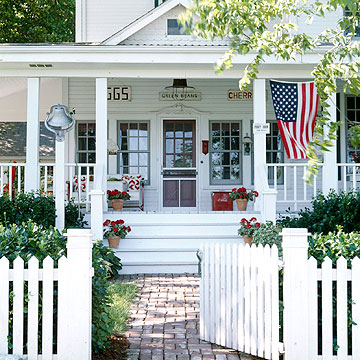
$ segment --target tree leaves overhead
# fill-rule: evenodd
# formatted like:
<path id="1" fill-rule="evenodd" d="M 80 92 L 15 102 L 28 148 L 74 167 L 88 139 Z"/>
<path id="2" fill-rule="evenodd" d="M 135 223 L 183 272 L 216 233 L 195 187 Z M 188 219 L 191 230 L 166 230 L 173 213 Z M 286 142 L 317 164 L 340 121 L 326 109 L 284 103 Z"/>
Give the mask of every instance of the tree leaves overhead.
<path id="1" fill-rule="evenodd" d="M 327 151 L 336 137 L 336 133 L 339 123 L 330 123 L 329 108 L 330 97 L 339 89 L 336 88 L 337 80 L 343 80 L 344 90 L 357 95 L 360 90 L 360 42 L 353 41 L 359 21 L 360 0 L 323 0 L 319 1 L 301 0 L 193 0 L 190 8 L 180 19 L 183 25 L 187 28 L 187 32 L 206 39 L 223 38 L 228 38 L 230 42 L 230 48 L 216 64 L 216 71 L 221 72 L 232 67 L 232 58 L 237 55 L 253 54 L 253 60 L 247 64 L 242 77 L 239 82 L 240 89 L 246 89 L 252 80 L 257 77 L 262 64 L 266 62 L 268 56 L 274 56 L 278 59 L 288 61 L 295 60 L 306 53 L 314 53 L 319 55 L 319 60 L 312 72 L 319 95 L 323 113 L 316 126 L 316 135 L 308 150 L 309 163 L 308 180 L 317 172 L 320 161 L 318 156 L 320 152 Z M 335 12 L 340 18 L 336 26 L 326 29 L 320 33 L 312 36 L 302 31 L 298 24 L 310 23 L 321 18 L 325 18 Z M 340 17 L 346 11 L 346 17 Z"/>
<path id="2" fill-rule="evenodd" d="M 71 42 L 75 40 L 75 0 L 28 0 L 24 1 L 16 0 L 0 0 L 0 43 L 30 43 L 53 42 Z"/>

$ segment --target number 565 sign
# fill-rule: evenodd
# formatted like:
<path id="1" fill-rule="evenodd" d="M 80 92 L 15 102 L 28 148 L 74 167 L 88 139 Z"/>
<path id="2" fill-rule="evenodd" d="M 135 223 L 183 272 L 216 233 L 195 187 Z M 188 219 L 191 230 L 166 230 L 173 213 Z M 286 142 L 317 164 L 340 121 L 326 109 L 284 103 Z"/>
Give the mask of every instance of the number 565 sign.
<path id="1" fill-rule="evenodd" d="M 131 87 L 129 86 L 111 86 L 107 88 L 108 92 L 107 100 L 110 101 L 128 102 L 131 101 Z"/>

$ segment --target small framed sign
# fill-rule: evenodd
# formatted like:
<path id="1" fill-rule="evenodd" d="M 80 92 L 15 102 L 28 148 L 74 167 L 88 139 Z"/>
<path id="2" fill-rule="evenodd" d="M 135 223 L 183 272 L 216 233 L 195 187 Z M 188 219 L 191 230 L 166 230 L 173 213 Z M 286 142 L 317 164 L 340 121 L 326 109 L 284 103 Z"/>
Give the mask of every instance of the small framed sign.
<path id="1" fill-rule="evenodd" d="M 107 101 L 122 102 L 130 102 L 131 100 L 131 87 L 129 86 L 109 86 L 107 89 L 108 91 Z"/>
<path id="2" fill-rule="evenodd" d="M 256 134 L 270 134 L 270 124 L 268 123 L 254 123 L 253 126 L 253 133 Z"/>

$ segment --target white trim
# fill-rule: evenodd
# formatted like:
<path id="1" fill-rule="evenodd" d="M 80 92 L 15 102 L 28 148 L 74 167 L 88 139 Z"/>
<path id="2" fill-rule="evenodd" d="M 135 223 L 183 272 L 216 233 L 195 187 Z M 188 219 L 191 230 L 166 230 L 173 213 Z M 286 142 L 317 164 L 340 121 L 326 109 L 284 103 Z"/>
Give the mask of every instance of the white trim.
<path id="1" fill-rule="evenodd" d="M 181 5 L 186 8 L 190 7 L 187 0 L 170 0 L 163 3 L 159 6 L 138 19 L 123 29 L 117 32 L 106 39 L 101 43 L 104 45 L 115 45 L 119 44 L 154 21 L 158 19 L 165 14 L 177 6 Z"/>

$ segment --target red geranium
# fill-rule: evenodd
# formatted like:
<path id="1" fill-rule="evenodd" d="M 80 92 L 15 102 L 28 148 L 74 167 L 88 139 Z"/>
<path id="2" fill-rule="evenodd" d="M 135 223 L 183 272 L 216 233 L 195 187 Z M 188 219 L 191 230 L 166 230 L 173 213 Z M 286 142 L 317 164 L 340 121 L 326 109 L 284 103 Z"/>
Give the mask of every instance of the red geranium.
<path id="1" fill-rule="evenodd" d="M 104 227 L 104 237 L 108 238 L 109 237 L 116 236 L 120 236 L 121 238 L 125 238 L 126 236 L 131 230 L 130 226 L 124 226 L 123 224 L 125 223 L 124 220 L 120 219 L 119 220 L 111 221 L 108 219 L 103 223 Z"/>
<path id="2" fill-rule="evenodd" d="M 121 192 L 118 190 L 116 189 L 111 191 L 109 190 L 107 191 L 108 199 L 111 200 L 117 199 L 128 200 L 130 199 L 130 197 L 129 193 L 125 191 Z"/>
<path id="3" fill-rule="evenodd" d="M 231 190 L 233 191 L 229 194 L 229 198 L 233 200 L 233 201 L 237 199 L 246 199 L 250 201 L 253 201 L 259 195 L 257 191 L 253 190 L 249 191 L 247 191 L 245 187 L 242 187 L 237 189 L 235 188 Z"/>
<path id="4" fill-rule="evenodd" d="M 244 236 L 244 235 L 252 237 L 254 235 L 255 231 L 261 227 L 261 225 L 254 216 L 249 220 L 245 219 L 247 218 L 242 218 L 240 222 L 241 225 L 238 231 L 238 234 L 242 236 Z"/>

